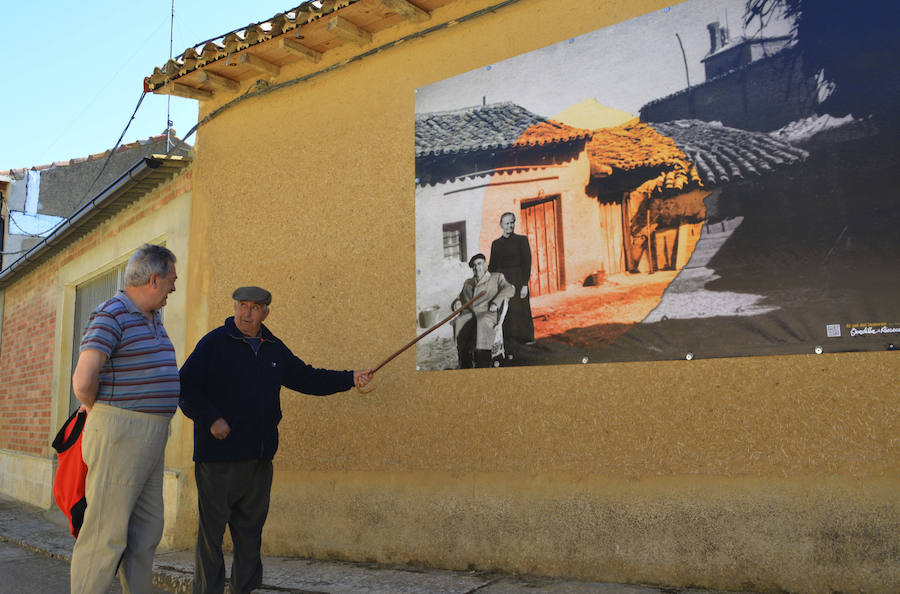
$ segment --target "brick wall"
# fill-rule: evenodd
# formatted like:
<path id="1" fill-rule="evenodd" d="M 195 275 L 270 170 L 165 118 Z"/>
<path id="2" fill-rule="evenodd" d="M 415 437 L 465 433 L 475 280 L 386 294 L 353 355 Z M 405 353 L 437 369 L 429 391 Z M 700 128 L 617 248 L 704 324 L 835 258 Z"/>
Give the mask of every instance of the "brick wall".
<path id="1" fill-rule="evenodd" d="M 24 274 L 6 288 L 0 349 L 0 449 L 49 458 L 52 451 L 50 444 L 58 428 L 49 426 L 56 379 L 53 375 L 54 356 L 61 346 L 55 343 L 59 297 L 58 276 L 60 268 L 111 237 L 127 232 L 133 224 L 191 189 L 191 170 L 157 188 L 146 198 L 132 205 L 85 236 L 68 246 L 35 269 Z"/>
<path id="2" fill-rule="evenodd" d="M 41 456 L 49 454 L 50 419 L 53 360 L 55 349 L 56 306 L 55 269 L 40 269 L 24 278 L 21 283 L 7 289 L 5 302 L 2 344 L 0 352 L 0 448 Z"/>

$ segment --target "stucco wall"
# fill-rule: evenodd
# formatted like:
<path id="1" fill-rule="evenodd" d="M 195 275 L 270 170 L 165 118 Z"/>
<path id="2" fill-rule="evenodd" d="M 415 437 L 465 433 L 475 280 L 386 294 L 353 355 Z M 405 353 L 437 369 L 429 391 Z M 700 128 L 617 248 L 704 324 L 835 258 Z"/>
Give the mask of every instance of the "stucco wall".
<path id="1" fill-rule="evenodd" d="M 263 541 L 266 553 L 571 575 L 593 579 L 744 589 L 892 591 L 900 587 L 900 441 L 897 357 L 894 353 L 861 353 L 417 373 L 411 350 L 378 372 L 373 393 L 314 398 L 286 391 L 272 506 Z M 414 88 L 666 6 L 648 1 L 523 0 L 516 4 L 406 43 L 331 72 L 233 105 L 202 126 L 197 137 L 187 294 L 192 310 L 186 326 L 189 346 L 230 314 L 233 287 L 253 283 L 269 288 L 275 295 L 267 325 L 309 363 L 326 368 L 372 367 L 416 335 L 416 235 L 413 137 Z M 375 35 L 374 44 L 458 17 L 492 4 L 483 0 L 461 0 L 433 13 L 431 21 Z M 279 81 L 298 77 L 362 51 L 348 46 L 328 53 L 324 63 L 284 65 Z M 200 107 L 202 117 L 235 98 L 221 92 Z"/>

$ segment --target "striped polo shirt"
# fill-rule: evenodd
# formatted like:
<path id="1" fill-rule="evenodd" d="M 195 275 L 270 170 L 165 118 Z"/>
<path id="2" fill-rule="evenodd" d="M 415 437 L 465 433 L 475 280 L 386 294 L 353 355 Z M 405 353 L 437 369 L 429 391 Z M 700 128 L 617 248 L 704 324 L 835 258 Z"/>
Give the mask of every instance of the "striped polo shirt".
<path id="1" fill-rule="evenodd" d="M 179 377 L 174 348 L 163 326 L 159 311 L 153 312 L 153 321 L 148 320 L 123 291 L 119 291 L 115 296 L 99 306 L 91 315 L 81 341 L 80 351 L 93 350 L 105 353 L 109 357 L 99 373 L 99 388 L 96 401 L 128 410 L 172 417 L 177 407 L 180 391 Z"/>

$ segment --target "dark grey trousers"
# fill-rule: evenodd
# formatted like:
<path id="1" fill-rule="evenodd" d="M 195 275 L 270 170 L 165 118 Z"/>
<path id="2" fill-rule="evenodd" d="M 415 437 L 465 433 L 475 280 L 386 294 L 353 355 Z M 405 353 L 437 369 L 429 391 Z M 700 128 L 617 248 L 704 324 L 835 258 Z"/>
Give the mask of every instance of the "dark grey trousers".
<path id="1" fill-rule="evenodd" d="M 245 594 L 262 584 L 262 566 L 260 554 L 263 527 L 268 513 L 273 472 L 272 460 L 251 460 L 238 462 L 195 462 L 195 474 L 198 491 L 199 525 L 195 555 L 194 594 L 222 594 L 225 586 L 225 568 L 222 545 L 226 524 L 230 531 L 234 547 L 230 580 L 232 593 Z"/>

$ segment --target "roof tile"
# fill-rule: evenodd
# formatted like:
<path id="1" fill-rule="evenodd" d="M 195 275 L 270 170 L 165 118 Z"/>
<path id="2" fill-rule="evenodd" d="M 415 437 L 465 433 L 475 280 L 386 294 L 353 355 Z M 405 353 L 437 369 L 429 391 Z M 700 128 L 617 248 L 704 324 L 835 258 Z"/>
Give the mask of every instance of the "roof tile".
<path id="1" fill-rule="evenodd" d="M 696 166 L 705 185 L 715 185 L 762 175 L 779 167 L 805 160 L 808 156 L 808 152 L 767 134 L 728 127 L 716 122 L 708 122 L 697 120 L 676 120 L 670 122 L 649 124 L 657 131 L 670 138 L 677 147 L 683 151 Z"/>
<path id="2" fill-rule="evenodd" d="M 575 128 L 535 114 L 520 106 L 510 102 L 504 102 L 453 110 L 420 114 L 416 116 L 415 138 L 416 158 L 479 151 L 503 150 L 517 146 L 532 146 L 586 139 L 590 137 L 591 131 Z"/>

